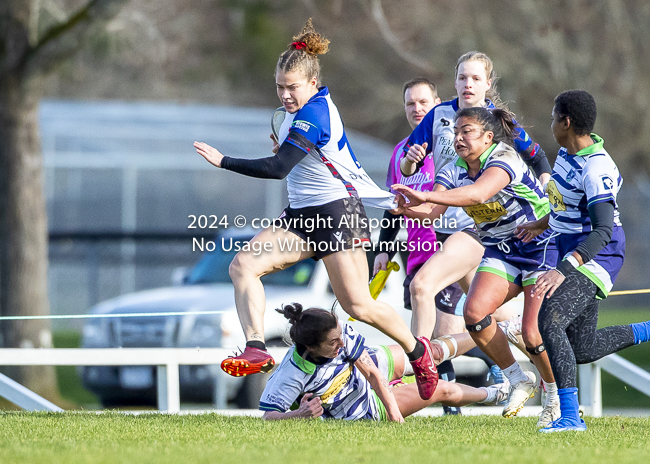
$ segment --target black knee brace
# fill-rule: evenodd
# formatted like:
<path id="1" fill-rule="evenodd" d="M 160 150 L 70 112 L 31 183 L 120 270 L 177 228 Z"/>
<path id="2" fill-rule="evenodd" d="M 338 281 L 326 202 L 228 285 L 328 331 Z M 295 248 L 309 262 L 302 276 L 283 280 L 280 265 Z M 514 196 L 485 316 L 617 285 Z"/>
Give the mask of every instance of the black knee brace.
<path id="1" fill-rule="evenodd" d="M 526 351 L 532 355 L 539 355 L 545 351 L 546 349 L 544 343 L 542 343 L 536 347 L 530 348 L 526 345 Z"/>
<path id="2" fill-rule="evenodd" d="M 473 332 L 476 333 L 481 331 L 491 325 L 492 320 L 490 315 L 487 315 L 485 318 L 478 322 L 474 324 L 466 324 L 466 327 L 469 332 Z"/>

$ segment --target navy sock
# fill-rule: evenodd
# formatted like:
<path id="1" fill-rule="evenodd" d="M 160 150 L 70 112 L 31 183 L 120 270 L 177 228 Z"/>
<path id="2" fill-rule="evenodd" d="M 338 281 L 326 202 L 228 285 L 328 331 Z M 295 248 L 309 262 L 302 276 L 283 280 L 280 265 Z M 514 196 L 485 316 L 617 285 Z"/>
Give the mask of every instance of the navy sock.
<path id="1" fill-rule="evenodd" d="M 637 323 L 630 324 L 633 330 L 634 336 L 634 344 L 638 344 L 650 341 L 650 320 L 645 322 Z"/>
<path id="2" fill-rule="evenodd" d="M 248 347 L 256 348 L 262 350 L 266 350 L 266 346 L 264 342 L 260 341 L 247 341 L 246 344 L 247 348 Z"/>
<path id="3" fill-rule="evenodd" d="M 455 371 L 452 362 L 449 360 L 447 360 L 437 366 L 438 373 L 440 379 L 451 382 L 455 382 L 456 378 L 455 375 Z M 443 410 L 445 415 L 462 415 L 461 408 L 457 407 L 443 405 Z"/>
<path id="4" fill-rule="evenodd" d="M 437 369 L 440 379 L 451 382 L 455 381 L 456 377 L 455 376 L 455 371 L 453 365 L 450 360 L 447 360 L 437 366 Z"/>

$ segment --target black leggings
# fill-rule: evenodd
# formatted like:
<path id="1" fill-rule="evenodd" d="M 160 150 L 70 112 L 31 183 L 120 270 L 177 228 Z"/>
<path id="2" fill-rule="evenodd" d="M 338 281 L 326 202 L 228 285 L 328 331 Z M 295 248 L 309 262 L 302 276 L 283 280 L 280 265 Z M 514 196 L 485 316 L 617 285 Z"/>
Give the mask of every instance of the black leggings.
<path id="1" fill-rule="evenodd" d="M 552 369 L 559 389 L 577 387 L 577 364 L 589 363 L 634 344 L 633 330 L 630 325 L 612 326 L 597 330 L 598 308 L 599 300 L 595 298 L 597 287 L 589 278 L 579 272 L 572 272 L 549 299 L 545 298 L 539 313 L 539 329 L 546 347 Z"/>

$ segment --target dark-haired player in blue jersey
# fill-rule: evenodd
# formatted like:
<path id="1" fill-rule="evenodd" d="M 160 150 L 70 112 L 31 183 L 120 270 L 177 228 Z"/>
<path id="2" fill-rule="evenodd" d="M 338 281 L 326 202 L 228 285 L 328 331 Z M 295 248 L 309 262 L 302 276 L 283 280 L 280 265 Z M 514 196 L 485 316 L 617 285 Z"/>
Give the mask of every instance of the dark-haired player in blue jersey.
<path id="1" fill-rule="evenodd" d="M 594 98 L 587 91 L 573 90 L 562 93 L 556 97 L 551 126 L 554 138 L 561 147 L 556 160 L 548 189 L 551 213 L 540 220 L 520 227 L 520 236 L 527 242 L 550 227 L 555 234 L 559 260 L 555 268 L 540 276 L 532 292 L 533 297 L 541 298 L 546 295 L 539 316 L 539 326 L 557 383 L 560 400 L 561 416 L 540 432 L 582 431 L 587 429 L 584 421 L 579 417 L 576 374 L 576 364 L 589 363 L 632 345 L 650 341 L 650 322 L 607 327 L 597 330 L 599 300 L 607 297 L 623 264 L 625 249 L 625 237 L 620 219 L 616 198 L 622 183 L 622 178 L 615 163 L 604 147 L 603 139 L 593 133 L 597 113 Z"/>
<path id="2" fill-rule="evenodd" d="M 279 133 L 279 144 L 275 156 L 258 159 L 240 159 L 224 156 L 216 149 L 204 143 L 195 142 L 196 151 L 215 166 L 253 177 L 279 179 L 287 177 L 289 205 L 272 226 L 262 230 L 253 240 L 268 245 L 272 248 L 258 256 L 250 251 L 239 251 L 228 269 L 234 285 L 237 311 L 247 340 L 244 352 L 223 361 L 221 367 L 228 375 L 239 376 L 270 371 L 275 363 L 264 343 L 265 296 L 260 277 L 288 267 L 306 258 L 323 259 L 335 295 L 344 310 L 353 317 L 377 328 L 401 345 L 412 363 L 420 396 L 426 400 L 433 395 L 438 379 L 428 338 L 415 339 L 402 318 L 387 304 L 373 299 L 368 288 L 368 267 L 363 242 L 369 242 L 370 233 L 363 204 L 389 209 L 394 207 L 394 195 L 377 187 L 358 162 L 348 143 L 341 118 L 327 87 L 320 87 L 320 69 L 317 55 L 327 52 L 329 41 L 316 32 L 309 20 L 301 32 L 280 56 L 275 71 L 277 93 L 287 113 Z M 285 240 L 297 245 L 289 249 L 279 247 Z M 316 221 L 322 227 L 314 228 L 309 219 Z"/>
<path id="3" fill-rule="evenodd" d="M 435 307 L 430 313 L 426 312 L 427 322 L 423 324 L 423 317 L 414 318 L 413 334 L 435 338 L 444 335 L 464 332 L 463 310 L 465 295 L 456 282 L 435 295 Z M 404 308 L 411 309 L 411 301 L 410 284 L 420 269 L 436 251 L 436 233 L 431 226 L 411 224 L 406 227 L 408 231 L 407 242 L 415 247 L 408 255 L 404 285 Z M 435 84 L 425 78 L 416 78 L 405 83 L 403 89 L 404 107 L 407 119 L 412 130 L 422 121 L 432 108 L 441 103 Z M 426 157 L 416 175 L 405 177 L 400 171 L 401 161 L 405 155 L 403 148 L 408 140 L 408 136 L 395 146 L 389 165 L 386 184 L 389 189 L 392 184 L 403 184 L 420 191 L 427 191 L 433 188 L 437 171 L 432 157 Z M 392 215 L 390 211 L 384 211 L 384 218 L 390 226 L 381 228 L 379 239 L 380 252 L 376 255 L 373 270 L 375 274 L 380 270 L 385 269 L 392 253 L 380 251 L 389 250 L 400 230 L 399 217 Z M 495 383 L 501 383 L 503 377 L 498 366 L 476 346 L 464 355 L 482 359 L 487 365 Z M 446 361 L 437 366 L 440 379 L 455 382 L 455 372 L 451 361 Z M 516 316 L 515 311 L 505 305 L 498 312 L 497 321 L 507 320 Z M 461 408 L 443 405 L 443 410 L 446 415 L 454 415 L 461 414 Z M 419 326 L 436 326 L 432 334 L 420 333 Z M 421 244 L 429 241 L 430 248 L 425 248 Z M 447 234 L 441 233 L 443 239 L 448 238 Z"/>
<path id="4" fill-rule="evenodd" d="M 467 292 L 476 270 L 482 259 L 484 249 L 474 230 L 474 221 L 460 208 L 450 207 L 442 218 L 442 227 L 435 228 L 437 240 L 444 245 L 418 270 L 410 285 L 413 314 L 412 327 L 414 335 L 432 334 L 436 320 L 436 302 L 447 301 L 449 309 L 462 311 L 463 292 Z M 446 165 L 458 159 L 454 146 L 454 118 L 457 111 L 462 108 L 479 107 L 493 108 L 501 102 L 495 86 L 497 78 L 491 59 L 483 53 L 474 51 L 462 55 L 458 60 L 455 72 L 455 86 L 458 97 L 434 107 L 414 130 L 408 140 L 405 148 L 406 154 L 401 163 L 401 171 L 406 176 L 419 173 L 425 157 L 433 158 L 436 174 Z M 544 184 L 549 180 L 551 169 L 544 152 L 521 127 L 517 125 L 514 136 L 514 148 Z M 559 412 L 554 382 L 546 383 L 550 375 L 544 375 L 547 398 L 555 407 L 545 409 L 538 425 L 543 426 L 552 420 L 551 411 Z M 439 366 L 446 375 L 453 375 L 449 366 Z M 438 309 L 445 310 L 445 306 L 439 304 Z"/>
<path id="5" fill-rule="evenodd" d="M 548 200 L 540 182 L 513 148 L 516 122 L 507 110 L 472 107 L 461 109 L 456 113 L 454 147 L 459 156 L 455 163 L 448 163 L 437 175 L 434 190 L 430 192 L 418 192 L 403 186 L 393 186 L 393 190 L 403 194 L 411 203 L 404 207 L 407 216 L 433 219 L 442 216 L 449 206 L 462 207 L 475 223 L 481 242 L 485 246 L 483 258 L 469 290 L 464 310 L 466 326 L 477 345 L 497 363 L 510 382 L 511 392 L 503 411 L 504 416 L 513 417 L 535 393 L 536 387 L 534 375 L 524 373 L 510 351 L 506 337 L 498 331 L 492 316 L 499 307 L 526 289 L 531 289 L 539 275 L 552 267 L 557 252 L 550 232 L 528 244 L 516 237 L 517 225 L 542 218 L 549 210 Z M 532 360 L 546 382 L 553 385 L 554 381 L 547 355 L 543 351 L 542 339 L 537 328 L 537 318 L 541 302 L 525 291 L 522 334 Z M 547 401 L 538 424 L 543 427 L 545 419 L 555 414 L 556 401 Z M 434 203 L 427 211 L 414 212 L 413 208 L 424 202 Z"/>

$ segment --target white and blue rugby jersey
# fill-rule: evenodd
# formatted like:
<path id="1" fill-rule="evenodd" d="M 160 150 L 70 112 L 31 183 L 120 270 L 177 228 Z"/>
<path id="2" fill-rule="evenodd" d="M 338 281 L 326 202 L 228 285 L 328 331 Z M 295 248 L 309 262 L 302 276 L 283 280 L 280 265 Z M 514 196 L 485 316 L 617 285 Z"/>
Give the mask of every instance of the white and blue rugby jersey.
<path id="1" fill-rule="evenodd" d="M 428 145 L 426 151 L 433 158 L 436 174 L 445 166 L 450 163 L 454 163 L 458 158 L 454 148 L 454 117 L 459 108 L 458 103 L 458 97 L 450 101 L 444 102 L 432 108 L 419 125 L 415 128 L 404 147 L 405 152 L 414 144 L 422 145 L 425 141 Z M 449 234 L 462 230 L 473 225 L 473 221 L 463 212 L 462 208 L 449 207 L 443 217 L 443 225 L 453 225 L 452 219 L 458 224 L 456 228 L 449 227 L 435 228 L 437 232 Z M 523 156 L 524 152 L 528 158 L 533 159 L 540 150 L 539 145 L 533 142 L 523 128 L 517 126 L 515 130 L 515 150 Z M 490 100 L 486 100 L 486 108 L 496 108 Z"/>
<path id="2" fill-rule="evenodd" d="M 287 178 L 289 202 L 292 208 L 300 208 L 320 205 L 351 196 L 361 197 L 364 205 L 387 209 L 394 208 L 394 195 L 379 188 L 366 172 L 356 158 L 349 144 L 338 109 L 332 101 L 327 87 L 322 87 L 306 104 L 295 113 L 287 114 L 279 132 L 280 145 L 286 140 L 306 152 L 306 156 L 292 169 Z M 311 150 L 291 139 L 291 133 L 301 135 L 318 149 Z"/>
<path id="3" fill-rule="evenodd" d="M 363 353 L 365 339 L 346 323 L 341 330 L 344 346 L 336 357 L 323 364 L 315 364 L 301 357 L 294 346 L 290 348 L 280 364 L 275 370 L 269 379 L 260 400 L 259 410 L 266 411 L 287 412 L 294 402 L 299 403 L 304 393 L 312 393 L 314 397 L 321 397 L 324 413 L 322 417 L 347 420 L 368 419 L 380 420 L 380 413 L 369 382 L 353 364 Z"/>
<path id="4" fill-rule="evenodd" d="M 603 298 L 607 296 L 623 263 L 624 257 L 625 240 L 616 200 L 623 181 L 618 169 L 611 157 L 603 147 L 605 141 L 596 134 L 591 134 L 594 144 L 571 156 L 564 147 L 559 151 L 547 189 L 550 203 L 552 209 L 549 224 L 553 231 L 561 234 L 556 240 L 560 260 L 570 253 L 586 238 L 592 229 L 588 209 L 591 205 L 601 202 L 612 202 L 615 208 L 612 239 L 608 245 L 590 261 L 577 269 L 591 279 L 599 288 L 599 297 Z"/>
<path id="5" fill-rule="evenodd" d="M 464 211 L 471 217 L 476 224 L 482 243 L 487 246 L 495 245 L 503 240 L 513 236 L 518 225 L 545 217 L 549 212 L 549 205 L 541 184 L 531 170 L 513 148 L 503 142 L 498 144 L 494 144 L 481 155 L 481 169 L 476 177 L 469 177 L 467 164 L 459 157 L 456 162 L 447 164 L 438 174 L 436 178 L 436 183 L 450 189 L 471 185 L 476 182 L 482 173 L 490 167 L 497 167 L 506 171 L 510 178 L 510 183 L 485 203 L 477 205 L 463 207 Z"/>

